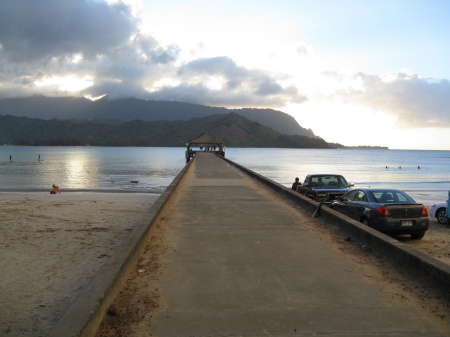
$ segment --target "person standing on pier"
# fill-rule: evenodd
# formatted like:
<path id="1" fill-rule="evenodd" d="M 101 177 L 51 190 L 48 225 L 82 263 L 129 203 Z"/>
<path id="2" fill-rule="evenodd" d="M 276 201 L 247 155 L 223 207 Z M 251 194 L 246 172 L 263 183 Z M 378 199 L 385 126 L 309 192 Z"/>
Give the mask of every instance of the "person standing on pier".
<path id="1" fill-rule="evenodd" d="M 301 186 L 301 182 L 300 184 L 299 179 L 300 178 L 296 177 L 291 189 L 295 191 L 297 191 L 298 187 Z"/>

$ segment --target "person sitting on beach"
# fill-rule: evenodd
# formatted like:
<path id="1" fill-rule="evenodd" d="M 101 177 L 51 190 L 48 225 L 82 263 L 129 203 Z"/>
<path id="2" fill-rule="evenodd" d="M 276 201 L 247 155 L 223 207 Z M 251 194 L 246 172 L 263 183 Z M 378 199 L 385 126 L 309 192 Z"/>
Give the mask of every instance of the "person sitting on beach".
<path id="1" fill-rule="evenodd" d="M 59 188 L 60 187 L 54 184 L 52 186 L 53 188 L 50 192 L 51 194 L 55 194 L 60 193 Z"/>
<path id="2" fill-rule="evenodd" d="M 295 181 L 292 185 L 292 190 L 297 191 L 298 187 L 301 186 L 301 182 L 300 184 L 299 179 L 297 176 L 295 179 Z"/>

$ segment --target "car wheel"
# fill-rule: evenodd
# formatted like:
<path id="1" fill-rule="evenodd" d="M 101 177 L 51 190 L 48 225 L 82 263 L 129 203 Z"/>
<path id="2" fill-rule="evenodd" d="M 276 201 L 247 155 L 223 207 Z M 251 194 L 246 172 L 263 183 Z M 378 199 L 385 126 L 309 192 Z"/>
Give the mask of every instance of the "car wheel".
<path id="1" fill-rule="evenodd" d="M 359 221 L 364 225 L 370 227 L 369 219 L 366 217 L 363 218 Z"/>
<path id="2" fill-rule="evenodd" d="M 415 240 L 422 239 L 424 237 L 425 233 L 426 232 L 415 232 L 417 233 L 412 233 L 410 234 L 412 239 L 417 239 Z"/>
<path id="3" fill-rule="evenodd" d="M 441 224 L 446 224 L 447 218 L 446 214 L 446 210 L 445 208 L 441 208 L 436 211 L 436 217 L 437 221 Z"/>

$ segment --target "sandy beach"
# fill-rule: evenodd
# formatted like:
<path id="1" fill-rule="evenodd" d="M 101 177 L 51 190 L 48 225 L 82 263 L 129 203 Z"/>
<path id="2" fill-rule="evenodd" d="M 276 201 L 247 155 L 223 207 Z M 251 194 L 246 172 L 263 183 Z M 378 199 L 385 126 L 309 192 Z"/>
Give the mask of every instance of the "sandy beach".
<path id="1" fill-rule="evenodd" d="M 155 194 L 117 193 L 81 193 L 75 192 L 52 195 L 47 192 L 2 192 L 0 196 L 0 206 L 2 213 L 0 220 L 0 269 L 2 273 L 0 280 L 0 336 L 44 336 L 98 271 L 159 196 Z"/>

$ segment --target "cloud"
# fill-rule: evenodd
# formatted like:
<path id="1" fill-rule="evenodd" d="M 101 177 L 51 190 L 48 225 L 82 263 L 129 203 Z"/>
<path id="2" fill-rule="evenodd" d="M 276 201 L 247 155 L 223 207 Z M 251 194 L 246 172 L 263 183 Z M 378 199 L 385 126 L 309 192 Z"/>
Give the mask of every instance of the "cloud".
<path id="1" fill-rule="evenodd" d="M 360 104 L 392 115 L 397 119 L 396 126 L 403 128 L 446 127 L 450 127 L 450 83 L 447 79 L 439 80 L 419 77 L 417 74 L 413 74 L 409 72 L 400 72 L 380 75 L 369 75 L 361 73 L 355 74 L 352 79 L 354 83 L 359 83 L 359 85 L 338 90 L 337 94 L 347 102 Z"/>
<path id="2" fill-rule="evenodd" d="M 248 76 L 248 72 L 245 68 L 237 66 L 237 65 L 231 58 L 224 56 L 219 57 L 205 58 L 195 60 L 190 62 L 182 67 L 178 70 L 178 74 L 182 76 L 189 76 L 202 74 L 211 75 L 220 75 L 224 76 L 228 78 L 243 78 Z"/>
<path id="3" fill-rule="evenodd" d="M 156 92 L 151 93 L 147 95 L 147 99 L 162 100 L 173 100 L 193 103 L 207 105 L 229 107 L 256 107 L 267 108 L 272 107 L 274 108 L 286 105 L 286 102 L 295 100 L 300 104 L 308 99 L 297 92 L 295 88 L 292 90 L 286 90 L 286 95 L 266 96 L 260 96 L 255 93 L 244 90 L 235 90 L 231 91 L 226 88 L 215 90 L 208 87 L 201 83 L 190 84 L 188 83 L 182 83 L 177 86 L 167 86 L 162 88 Z"/>
<path id="4" fill-rule="evenodd" d="M 289 102 L 298 103 L 302 103 L 306 101 L 307 97 L 299 92 L 295 87 L 291 86 L 283 87 L 279 82 L 278 78 L 270 75 L 262 70 L 249 69 L 238 66 L 231 58 L 224 56 L 219 57 L 205 58 L 195 60 L 188 63 L 179 68 L 177 74 L 184 83 L 177 88 L 166 88 L 159 93 L 159 95 L 175 95 L 179 97 L 188 97 L 198 103 L 200 99 L 209 100 L 208 104 L 219 104 L 230 107 L 252 106 L 261 107 L 277 107 L 284 106 Z M 211 82 L 215 82 L 210 85 L 206 85 Z M 279 77 L 284 79 L 284 75 Z"/>
<path id="5" fill-rule="evenodd" d="M 93 0 L 23 0 L 21 1 L 4 1 L 0 3 L 0 97 L 26 96 L 39 93 L 49 95 L 83 94 L 92 96 L 108 94 L 112 97 L 125 97 L 129 95 L 136 97 L 145 93 L 145 86 L 172 71 L 171 64 L 176 61 L 179 51 L 177 45 L 161 46 L 152 36 L 139 34 L 139 18 L 132 15 L 131 8 L 121 2 L 109 4 L 103 1 Z M 65 77 L 69 78 L 90 76 L 95 84 L 78 92 L 67 93 L 54 86 L 36 88 L 36 83 L 49 82 L 54 77 Z"/>
<path id="6" fill-rule="evenodd" d="M 266 78 L 259 82 L 257 90 L 255 92 L 257 95 L 262 96 L 275 95 L 281 93 L 283 90 L 282 86 L 275 82 L 269 78 Z"/>
<path id="7" fill-rule="evenodd" d="M 75 53 L 81 53 L 88 58 L 99 54 L 106 53 L 112 48 L 125 42 L 137 28 L 136 23 L 133 19 L 130 8 L 122 3 L 110 4 L 100 1 L 78 0 L 24 0 L 20 1 L 2 1 L 0 7 L 0 42 L 3 56 L 6 60 L 21 63 L 68 55 Z"/>
<path id="8" fill-rule="evenodd" d="M 148 93 L 146 90 L 144 90 L 139 82 L 133 81 L 104 80 L 98 82 L 93 86 L 83 91 L 82 92 L 84 96 L 89 97 L 99 97 L 105 95 L 112 99 L 127 98 L 145 98 Z"/>
<path id="9" fill-rule="evenodd" d="M 180 58 L 182 52 L 177 45 L 162 46 L 153 36 L 142 34 L 139 30 L 140 18 L 135 16 L 130 7 L 121 2 L 109 3 L 99 0 L 22 0 L 0 2 L 0 97 L 23 96 L 35 94 L 56 95 L 83 95 L 95 97 L 107 94 L 112 98 L 135 97 L 139 98 L 172 100 L 231 107 L 249 106 L 278 108 L 290 103 L 304 103 L 308 98 L 287 82 L 287 74 L 273 74 L 257 69 L 250 69 L 237 65 L 233 59 L 225 56 L 195 59 L 183 62 Z M 89 85 L 77 92 L 64 91 L 55 84 L 37 87 L 36 83 L 59 83 L 65 78 L 90 78 Z M 171 86 L 157 84 L 168 79 Z"/>
<path id="10" fill-rule="evenodd" d="M 97 70 L 102 68 L 103 61 L 110 59 L 110 55 L 118 55 L 117 49 L 128 45 L 131 36 L 137 32 L 137 20 L 132 16 L 130 8 L 122 3 L 110 4 L 101 1 L 87 0 L 23 0 L 19 1 L 0 1 L 0 83 L 1 97 L 22 96 L 32 95 L 38 93 L 49 95 L 57 95 L 66 94 L 63 90 L 59 90 L 55 86 L 41 87 L 36 87 L 36 83 L 48 82 L 54 77 L 82 78 L 88 76 L 98 80 L 99 74 Z"/>
<path id="11" fill-rule="evenodd" d="M 313 53 L 312 47 L 308 45 L 304 44 L 302 44 L 297 47 L 296 51 L 299 55 L 303 57 L 307 56 L 311 56 Z"/>

